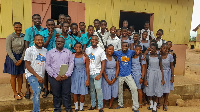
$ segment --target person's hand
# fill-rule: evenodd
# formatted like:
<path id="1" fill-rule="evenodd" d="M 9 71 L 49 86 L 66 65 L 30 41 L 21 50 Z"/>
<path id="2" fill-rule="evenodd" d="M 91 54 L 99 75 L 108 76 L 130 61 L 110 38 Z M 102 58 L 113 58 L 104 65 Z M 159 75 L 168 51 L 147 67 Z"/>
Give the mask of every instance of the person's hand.
<path id="1" fill-rule="evenodd" d="M 80 39 L 81 35 L 80 30 L 78 33 L 78 36 Z"/>
<path id="2" fill-rule="evenodd" d="M 165 81 L 163 80 L 161 80 L 163 86 L 165 83 Z"/>
<path id="3" fill-rule="evenodd" d="M 20 65 L 18 60 L 15 64 L 15 66 L 19 66 Z"/>
<path id="4" fill-rule="evenodd" d="M 61 81 L 61 76 L 59 74 L 56 78 L 56 81 Z"/>
<path id="5" fill-rule="evenodd" d="M 36 78 L 40 84 L 43 83 L 43 78 L 38 75 Z"/>
<path id="6" fill-rule="evenodd" d="M 64 76 L 61 76 L 61 80 L 66 80 L 68 77 L 66 75 L 62 75 Z"/>
<path id="7" fill-rule="evenodd" d="M 114 78 L 111 82 L 113 85 L 115 83 L 116 79 Z"/>
<path id="8" fill-rule="evenodd" d="M 96 76 L 95 79 L 96 80 L 100 80 L 101 76 L 100 74 Z"/>
<path id="9" fill-rule="evenodd" d="M 23 60 L 18 60 L 19 65 L 21 65 L 22 61 Z"/>
<path id="10" fill-rule="evenodd" d="M 69 31 L 68 34 L 71 35 L 71 31 Z"/>
<path id="11" fill-rule="evenodd" d="M 53 29 L 49 29 L 49 35 L 48 33 L 50 39 L 51 37 L 52 39 L 53 33 Z"/>
<path id="12" fill-rule="evenodd" d="M 139 83 L 142 84 L 143 83 L 143 79 L 140 78 Z"/>
<path id="13" fill-rule="evenodd" d="M 57 39 L 61 34 L 57 33 L 56 35 Z"/>
<path id="14" fill-rule="evenodd" d="M 89 86 L 89 80 L 86 80 L 86 86 Z"/>
<path id="15" fill-rule="evenodd" d="M 172 84 L 174 81 L 174 77 L 171 77 L 171 80 L 170 80 Z"/>
<path id="16" fill-rule="evenodd" d="M 110 85 L 114 84 L 111 82 L 113 81 L 108 80 L 110 81 L 106 82 Z"/>
<path id="17" fill-rule="evenodd" d="M 148 87 L 148 83 L 146 79 L 144 82 L 144 84 L 147 88 Z"/>

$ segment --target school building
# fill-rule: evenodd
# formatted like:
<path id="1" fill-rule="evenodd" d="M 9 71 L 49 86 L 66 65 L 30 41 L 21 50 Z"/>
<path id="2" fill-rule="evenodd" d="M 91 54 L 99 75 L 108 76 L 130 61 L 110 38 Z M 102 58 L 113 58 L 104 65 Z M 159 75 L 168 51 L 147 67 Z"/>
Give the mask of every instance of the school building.
<path id="1" fill-rule="evenodd" d="M 23 34 L 26 28 L 30 27 L 32 24 L 32 14 L 37 13 L 41 15 L 42 19 L 42 26 L 45 27 L 46 20 L 50 18 L 57 19 L 59 14 L 69 14 L 72 18 L 72 22 L 76 22 L 78 23 L 82 21 L 86 23 L 86 26 L 93 25 L 93 19 L 106 20 L 108 24 L 108 29 L 112 26 L 116 26 L 118 28 L 122 26 L 122 20 L 128 20 L 130 25 L 134 25 L 136 30 L 142 29 L 145 21 L 150 21 L 150 29 L 153 30 L 155 36 L 158 29 L 163 29 L 164 31 L 163 39 L 167 41 L 172 41 L 174 45 L 173 48 L 177 55 L 177 64 L 175 70 L 176 75 L 184 75 L 187 43 L 189 42 L 190 34 L 190 30 L 194 0 L 0 0 L 0 43 L 1 47 L 0 60 L 0 71 L 2 71 L 4 62 L 6 55 L 5 47 L 6 37 L 14 31 L 12 24 L 17 21 L 23 23 Z"/>

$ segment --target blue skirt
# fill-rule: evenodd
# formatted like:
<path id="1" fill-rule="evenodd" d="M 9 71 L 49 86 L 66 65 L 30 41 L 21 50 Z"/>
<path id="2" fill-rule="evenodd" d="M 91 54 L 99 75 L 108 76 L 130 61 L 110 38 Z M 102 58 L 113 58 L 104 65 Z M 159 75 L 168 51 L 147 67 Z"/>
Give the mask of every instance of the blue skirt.
<path id="1" fill-rule="evenodd" d="M 16 75 L 25 73 L 25 63 L 23 60 L 20 66 L 15 66 L 15 64 L 12 59 L 7 55 L 9 54 L 7 54 L 4 65 L 4 68 L 3 73 L 8 73 L 12 75 Z M 22 56 L 22 54 L 17 54 L 13 53 L 14 56 L 16 60 L 20 60 L 20 59 Z"/>

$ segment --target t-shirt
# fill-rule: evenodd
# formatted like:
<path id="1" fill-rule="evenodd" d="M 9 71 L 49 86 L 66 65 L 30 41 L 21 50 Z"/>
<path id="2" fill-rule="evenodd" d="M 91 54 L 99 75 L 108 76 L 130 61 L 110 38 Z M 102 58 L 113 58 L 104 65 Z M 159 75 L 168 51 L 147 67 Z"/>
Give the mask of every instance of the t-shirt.
<path id="1" fill-rule="evenodd" d="M 104 51 L 101 47 L 96 47 L 98 48 L 93 49 L 91 45 L 89 48 L 86 48 L 86 53 L 88 56 L 90 60 L 90 64 L 89 67 L 90 71 L 90 75 L 94 75 L 98 73 L 100 73 L 101 69 L 101 61 L 105 60 L 107 59 Z"/>
<path id="2" fill-rule="evenodd" d="M 25 55 L 24 60 L 29 61 L 31 62 L 31 66 L 37 74 L 43 78 L 44 78 L 45 70 L 45 65 L 46 57 L 47 49 L 43 47 L 41 48 L 43 49 L 38 49 L 34 46 L 30 46 L 32 47 L 27 48 L 25 52 Z M 34 74 L 30 73 L 26 68 L 25 70 L 26 76 L 25 74 L 26 79 Z"/>
<path id="3" fill-rule="evenodd" d="M 120 70 L 119 71 L 119 76 L 124 77 L 131 75 L 131 58 L 135 53 L 135 51 L 131 50 L 127 50 L 127 52 L 125 53 L 122 52 L 122 50 L 118 51 L 114 51 L 113 55 L 117 56 L 119 61 Z"/>

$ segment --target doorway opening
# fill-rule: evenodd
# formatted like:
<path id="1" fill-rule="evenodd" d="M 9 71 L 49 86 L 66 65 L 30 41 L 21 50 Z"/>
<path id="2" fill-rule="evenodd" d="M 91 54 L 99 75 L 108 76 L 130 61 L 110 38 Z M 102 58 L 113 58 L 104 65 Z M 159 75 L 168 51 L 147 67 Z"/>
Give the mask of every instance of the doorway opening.
<path id="1" fill-rule="evenodd" d="M 51 18 L 55 20 L 56 20 L 60 19 L 58 18 L 60 14 L 68 15 L 68 1 L 59 1 L 51 0 Z"/>
<path id="2" fill-rule="evenodd" d="M 147 13 L 141 12 L 143 13 L 139 12 L 127 11 L 120 11 L 120 19 L 119 26 L 121 29 L 124 20 L 127 20 L 128 22 L 128 27 L 133 25 L 135 27 L 135 31 L 138 32 L 140 31 L 138 30 L 144 29 L 144 25 L 146 21 L 149 21 L 150 23 L 150 30 L 153 31 L 153 15 L 155 14 L 151 13 Z"/>

